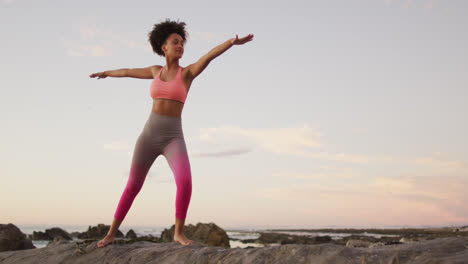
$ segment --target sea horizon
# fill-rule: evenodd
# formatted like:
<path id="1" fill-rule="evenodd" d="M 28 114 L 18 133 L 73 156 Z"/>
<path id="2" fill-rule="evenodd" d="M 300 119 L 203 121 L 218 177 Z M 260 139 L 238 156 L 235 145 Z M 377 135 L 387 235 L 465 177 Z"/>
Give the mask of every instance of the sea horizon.
<path id="1" fill-rule="evenodd" d="M 306 226 L 272 225 L 253 225 L 249 226 L 241 225 L 235 226 L 231 225 L 227 226 L 217 225 L 224 230 L 237 231 L 249 231 L 272 230 L 279 230 L 283 229 L 294 230 L 308 229 L 312 230 L 319 229 L 399 229 L 416 228 L 414 229 L 423 228 L 452 228 L 468 226 L 468 223 L 464 224 L 431 225 L 350 225 L 328 225 Z M 42 223 L 38 224 L 17 224 L 10 222 L 15 225 L 25 234 L 32 234 L 33 231 L 44 231 L 47 229 L 57 227 L 61 228 L 69 232 L 82 232 L 87 231 L 90 226 L 92 227 L 100 224 L 111 225 L 106 223 L 86 224 L 46 224 Z M 169 229 L 172 225 L 167 226 L 159 225 L 130 225 L 122 224 L 118 229 L 123 232 L 128 232 L 129 229 L 140 230 L 149 229 L 161 231 L 165 229 Z M 196 223 L 189 223 L 185 225 L 196 225 Z"/>

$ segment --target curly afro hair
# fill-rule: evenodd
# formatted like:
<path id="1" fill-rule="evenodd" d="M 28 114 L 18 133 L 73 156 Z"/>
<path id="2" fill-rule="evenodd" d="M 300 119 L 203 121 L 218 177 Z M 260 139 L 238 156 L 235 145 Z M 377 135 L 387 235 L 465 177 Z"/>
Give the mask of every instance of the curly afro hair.
<path id="1" fill-rule="evenodd" d="M 185 45 L 188 34 L 185 29 L 185 23 L 177 21 L 178 22 L 169 20 L 171 19 L 167 19 L 159 24 L 155 24 L 152 31 L 148 33 L 149 41 L 151 44 L 153 51 L 157 54 L 164 57 L 165 55 L 161 47 L 166 41 L 169 36 L 173 33 L 178 33 L 182 38 Z"/>

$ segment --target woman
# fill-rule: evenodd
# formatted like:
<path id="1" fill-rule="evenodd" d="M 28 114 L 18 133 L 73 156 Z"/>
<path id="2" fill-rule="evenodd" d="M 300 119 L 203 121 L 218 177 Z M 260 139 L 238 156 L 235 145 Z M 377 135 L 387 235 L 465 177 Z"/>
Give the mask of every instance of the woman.
<path id="1" fill-rule="evenodd" d="M 176 199 L 175 227 L 174 240 L 182 245 L 191 245 L 193 241 L 186 238 L 183 233 L 183 229 L 192 191 L 191 171 L 181 124 L 181 113 L 189 90 L 193 81 L 207 66 L 212 60 L 234 45 L 241 45 L 253 39 L 252 33 L 242 38 L 232 38 L 214 48 L 196 62 L 184 68 L 179 66 L 179 60 L 183 55 L 186 38 L 185 23 L 167 20 L 156 25 L 148 35 L 154 52 L 166 58 L 166 66 L 155 65 L 145 68 L 123 69 L 94 73 L 89 76 L 102 78 L 111 77 L 130 77 L 144 79 L 153 79 L 150 88 L 150 96 L 154 99 L 151 113 L 142 132 L 138 138 L 134 149 L 129 178 L 116 210 L 112 224 L 108 233 L 102 240 L 98 241 L 98 247 L 103 247 L 114 241 L 115 234 L 140 190 L 151 166 L 157 157 L 161 154 L 165 157 L 174 175 L 177 188 Z"/>

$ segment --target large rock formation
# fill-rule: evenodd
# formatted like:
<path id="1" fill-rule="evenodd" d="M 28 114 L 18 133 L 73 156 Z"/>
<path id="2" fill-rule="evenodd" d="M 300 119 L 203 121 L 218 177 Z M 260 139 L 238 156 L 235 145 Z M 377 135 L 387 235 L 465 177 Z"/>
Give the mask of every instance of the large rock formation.
<path id="1" fill-rule="evenodd" d="M 87 239 L 102 238 L 106 236 L 110 228 L 110 225 L 98 224 L 98 225 L 93 227 L 89 226 L 87 231 L 82 233 L 78 234 L 78 238 L 83 239 Z M 124 237 L 123 233 L 119 230 L 117 230 L 115 237 L 120 238 Z"/>
<path id="2" fill-rule="evenodd" d="M 125 237 L 128 238 L 137 238 L 137 236 L 135 232 L 134 233 L 133 229 L 130 229 L 127 233 Z"/>
<path id="3" fill-rule="evenodd" d="M 45 248 L 4 252 L 0 252 L 0 264 L 27 264 L 56 263 L 78 264 L 85 263 L 127 263 L 138 264 L 143 263 L 147 264 L 184 263 L 200 264 L 219 263 L 247 263 L 251 264 L 264 263 L 332 263 L 336 264 L 371 263 L 468 263 L 468 237 L 447 237 L 438 239 L 427 240 L 404 244 L 381 246 L 370 248 L 353 248 L 331 243 L 326 243 L 314 245 L 295 245 L 291 244 L 278 246 L 268 246 L 260 248 L 251 248 L 243 249 L 239 248 L 229 249 L 222 247 L 209 247 L 198 242 L 188 246 L 182 246 L 175 242 L 169 243 L 154 243 L 146 241 L 139 241 L 135 242 L 118 240 L 125 243 L 112 244 L 102 248 L 97 248 L 97 240 L 90 240 L 76 243 L 60 240 L 51 243 Z"/>
<path id="4" fill-rule="evenodd" d="M 270 232 L 271 233 L 263 232 L 259 232 L 261 236 L 256 239 L 245 239 L 240 241 L 244 243 L 256 243 L 265 245 L 268 244 L 275 244 L 277 243 L 282 245 L 289 244 L 314 244 L 327 243 L 332 241 L 331 236 L 317 236 L 313 237 L 296 235 L 278 233 Z"/>
<path id="5" fill-rule="evenodd" d="M 21 230 L 14 225 L 10 223 L 8 224 L 0 224 L 0 252 L 3 251 L 22 250 L 27 249 L 31 249 L 35 248 L 30 239 L 26 238 L 26 235 L 20 231 Z"/>
<path id="6" fill-rule="evenodd" d="M 28 237 L 34 240 L 52 240 L 57 239 L 68 240 L 72 240 L 72 239 L 69 233 L 64 230 L 60 228 L 56 227 L 57 228 L 46 229 L 45 232 L 40 232 L 34 231 L 32 235 L 33 236 Z"/>
<path id="7" fill-rule="evenodd" d="M 230 248 L 229 239 L 225 231 L 214 223 L 202 224 L 204 223 L 199 223 L 195 226 L 191 224 L 184 226 L 184 235 L 188 238 L 195 241 L 211 246 L 218 246 Z M 165 229 L 161 232 L 160 242 L 173 242 L 173 238 L 175 229 L 175 225 L 173 225 L 169 230 Z"/>

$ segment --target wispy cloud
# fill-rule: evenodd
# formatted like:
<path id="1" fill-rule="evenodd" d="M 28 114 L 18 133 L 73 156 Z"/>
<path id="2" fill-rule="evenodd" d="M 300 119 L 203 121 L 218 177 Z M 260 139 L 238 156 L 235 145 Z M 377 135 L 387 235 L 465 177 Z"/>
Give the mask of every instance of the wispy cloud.
<path id="1" fill-rule="evenodd" d="M 446 7 L 444 8 L 443 9 L 440 14 L 440 15 L 445 16 L 447 13 L 448 15 L 449 9 L 450 8 Z"/>
<path id="2" fill-rule="evenodd" d="M 302 180 L 323 180 L 327 181 L 332 180 L 349 179 L 363 177 L 362 173 L 356 169 L 352 168 L 338 168 L 322 167 L 323 172 L 315 173 L 287 173 L 287 176 L 287 177 Z M 286 175 L 279 175 L 282 176 L 286 176 Z"/>
<path id="3" fill-rule="evenodd" d="M 190 149 L 187 150 L 189 155 L 192 157 L 201 157 L 199 158 L 208 157 L 221 157 L 241 155 L 251 152 L 254 149 L 250 147 L 238 147 L 236 148 L 226 148 L 219 150 L 204 151 L 193 151 Z M 129 157 L 132 157 L 135 143 L 127 140 L 117 140 L 103 145 L 104 149 L 118 152 L 127 153 Z"/>
<path id="4" fill-rule="evenodd" d="M 365 164 L 372 162 L 390 162 L 394 161 L 394 158 L 390 156 L 376 156 L 360 155 L 354 154 L 338 153 L 334 153 L 322 152 L 316 153 L 310 152 L 312 153 L 302 153 L 300 156 L 327 160 L 340 161 Z"/>
<path id="5" fill-rule="evenodd" d="M 128 48 L 150 53 L 152 52 L 151 46 L 147 41 L 146 36 L 133 36 L 122 34 L 117 34 L 112 30 L 98 25 L 94 18 L 86 18 L 76 23 L 72 26 L 73 40 L 68 39 L 62 36 L 60 40 L 63 46 L 67 47 L 67 54 L 70 56 L 88 56 L 93 57 L 106 56 L 110 56 L 120 49 L 128 49 Z"/>
<path id="6" fill-rule="evenodd" d="M 434 0 L 428 0 L 420 4 L 421 1 L 419 1 L 419 3 L 416 8 L 420 8 L 420 9 L 424 8 L 426 10 L 430 11 L 434 9 L 436 5 L 436 1 Z M 413 5 L 415 1 L 413 0 L 405 0 L 402 5 L 402 8 L 406 10 L 407 10 Z M 384 0 L 387 7 L 390 3 L 390 0 Z"/>
<path id="7" fill-rule="evenodd" d="M 317 149 L 323 145 L 320 133 L 307 125 L 303 125 L 298 127 L 280 128 L 264 128 L 260 129 L 252 128 L 243 128 L 231 126 L 224 126 L 212 128 L 204 128 L 200 129 L 200 140 L 218 142 L 218 145 L 224 142 L 242 142 L 249 141 L 253 146 L 261 148 L 272 153 L 281 154 L 294 155 L 306 158 L 322 159 L 355 163 L 384 162 L 392 162 L 394 158 L 386 156 L 371 156 L 341 153 L 330 153 L 326 151 L 317 151 Z"/>
<path id="8" fill-rule="evenodd" d="M 431 10 L 433 9 L 435 4 L 435 0 L 430 0 L 426 3 L 425 8 L 427 10 Z"/>
<path id="9" fill-rule="evenodd" d="M 303 127 L 282 128 L 266 129 L 249 129 L 231 126 L 224 126 L 212 128 L 204 128 L 200 129 L 200 139 L 202 140 L 209 141 L 227 139 L 234 137 L 246 137 L 270 151 L 276 153 L 285 153 L 296 154 L 302 152 L 301 147 L 318 147 L 320 144 L 318 138 L 320 134 L 306 125 L 301 126 Z"/>
<path id="10" fill-rule="evenodd" d="M 236 36 L 231 36 L 226 33 L 218 33 L 202 31 L 194 31 L 189 33 L 190 34 L 189 36 L 190 40 L 195 41 L 200 41 L 212 43 L 213 42 L 218 42 L 225 41 L 230 38 L 234 37 Z"/>
<path id="11" fill-rule="evenodd" d="M 412 0 L 405 0 L 404 5 L 403 3 L 403 7 L 404 9 L 408 9 L 412 3 L 414 1 Z"/>
<path id="12" fill-rule="evenodd" d="M 435 152 L 428 156 L 415 158 L 414 162 L 421 165 L 428 166 L 430 170 L 435 171 L 440 173 L 461 172 L 468 172 L 468 164 L 466 161 L 456 160 L 450 159 L 447 154 L 442 153 L 438 152 Z"/>
<path id="13" fill-rule="evenodd" d="M 108 46 L 100 45 L 86 45 L 78 44 L 62 39 L 61 43 L 67 47 L 67 52 L 66 50 L 67 55 L 76 57 L 89 56 L 94 57 L 111 56 L 113 53 L 112 47 Z"/>
<path id="14" fill-rule="evenodd" d="M 402 174 L 395 177 L 375 177 L 370 179 L 365 183 L 335 185 L 331 187 L 315 179 L 308 183 L 302 181 L 285 186 L 275 186 L 263 188 L 254 191 L 253 195 L 266 199 L 282 201 L 289 201 L 295 204 L 297 208 L 308 208 L 302 213 L 311 217 L 328 213 L 335 215 L 338 209 L 343 216 L 342 222 L 352 223 L 354 219 L 363 224 L 363 217 L 355 217 L 356 213 L 367 215 L 368 223 L 378 223 L 388 225 L 403 223 L 418 225 L 425 224 L 437 224 L 460 223 L 468 221 L 468 206 L 465 202 L 468 198 L 468 193 L 464 190 L 468 184 L 468 174 L 462 174 L 454 176 L 446 175 L 411 174 Z"/>
<path id="15" fill-rule="evenodd" d="M 115 150 L 122 150 L 127 151 L 132 147 L 129 141 L 121 140 L 117 141 L 116 141 L 109 143 L 103 145 L 104 149 Z"/>
<path id="16" fill-rule="evenodd" d="M 250 148 L 240 148 L 236 149 L 229 149 L 221 151 L 207 152 L 198 152 L 190 153 L 190 156 L 195 157 L 218 157 L 235 156 L 245 154 L 250 152 L 253 150 Z"/>

